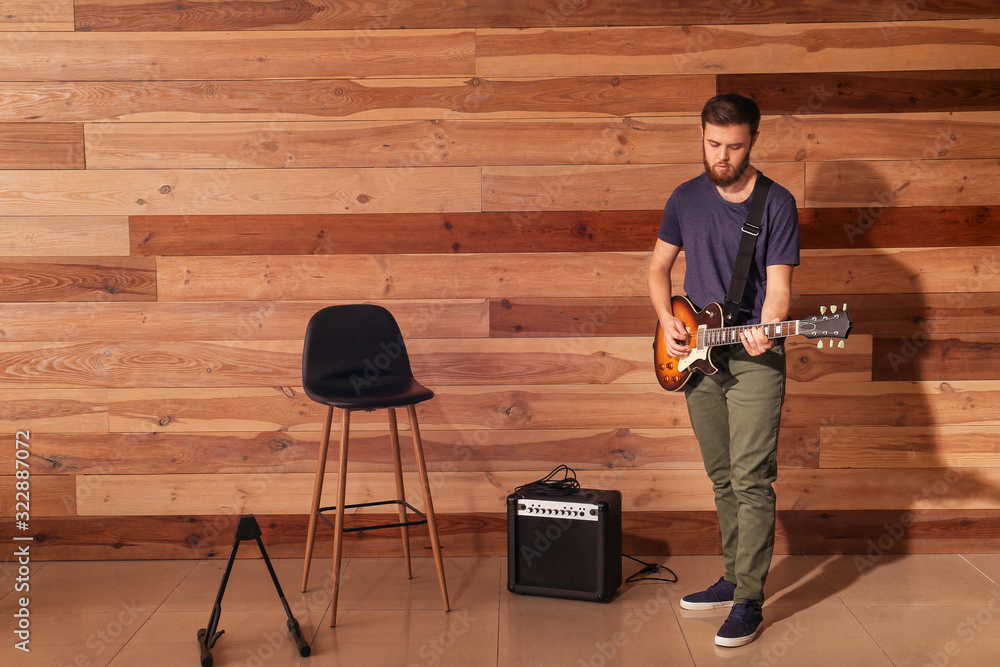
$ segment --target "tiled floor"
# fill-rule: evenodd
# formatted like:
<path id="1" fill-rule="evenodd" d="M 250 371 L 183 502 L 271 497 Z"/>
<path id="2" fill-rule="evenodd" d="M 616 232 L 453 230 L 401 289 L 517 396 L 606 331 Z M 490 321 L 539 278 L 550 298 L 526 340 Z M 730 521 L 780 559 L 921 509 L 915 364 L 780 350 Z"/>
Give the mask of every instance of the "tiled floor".
<path id="1" fill-rule="evenodd" d="M 763 632 L 753 644 L 737 649 L 716 648 L 712 639 L 726 611 L 691 613 L 678 608 L 679 597 L 717 580 L 722 560 L 715 556 L 682 556 L 651 558 L 678 573 L 679 583 L 627 583 L 608 604 L 514 595 L 506 590 L 505 558 L 445 558 L 452 612 L 444 613 L 432 560 L 414 559 L 414 579 L 407 582 L 401 559 L 348 559 L 345 564 L 337 628 L 329 628 L 329 575 L 317 560 L 309 592 L 299 594 L 301 560 L 273 560 L 289 603 L 312 647 L 312 656 L 301 659 L 286 632 L 284 613 L 261 559 L 238 560 L 225 595 L 219 627 L 226 631 L 212 651 L 216 665 L 320 665 L 413 667 L 436 666 L 583 667 L 673 665 L 915 666 L 1000 665 L 1000 554 L 887 556 L 876 560 L 851 556 L 777 556 L 772 564 Z M 33 564 L 30 580 L 30 654 L 15 649 L 20 592 L 14 592 L 17 573 L 9 565 L 2 572 L 0 664 L 44 666 L 198 666 L 197 630 L 206 626 L 226 561 L 57 562 Z M 639 564 L 624 560 L 625 575 L 638 571 Z"/>

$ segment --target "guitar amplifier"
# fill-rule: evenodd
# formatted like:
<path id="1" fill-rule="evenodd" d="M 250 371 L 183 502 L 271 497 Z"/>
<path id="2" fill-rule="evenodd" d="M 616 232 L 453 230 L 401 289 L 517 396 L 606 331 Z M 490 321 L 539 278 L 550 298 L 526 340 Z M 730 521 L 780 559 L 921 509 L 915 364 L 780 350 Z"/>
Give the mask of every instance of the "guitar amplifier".
<path id="1" fill-rule="evenodd" d="M 622 500 L 620 491 L 580 489 L 576 493 L 560 496 L 533 494 L 525 492 L 511 494 L 507 499 L 508 553 L 508 590 L 515 593 L 589 601 L 607 602 L 622 584 L 621 548 L 622 530 Z"/>

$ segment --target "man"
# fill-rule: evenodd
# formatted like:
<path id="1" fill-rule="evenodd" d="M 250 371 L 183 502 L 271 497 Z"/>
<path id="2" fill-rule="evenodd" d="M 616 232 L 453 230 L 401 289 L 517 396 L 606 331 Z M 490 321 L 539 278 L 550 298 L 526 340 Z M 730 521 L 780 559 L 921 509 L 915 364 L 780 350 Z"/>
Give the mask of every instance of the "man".
<path id="1" fill-rule="evenodd" d="M 750 327 L 741 337 L 741 344 L 713 347 L 712 358 L 719 371 L 711 376 L 696 372 L 684 387 L 688 411 L 714 491 L 726 571 L 716 584 L 682 599 L 681 608 L 693 610 L 732 607 L 715 640 L 719 646 L 741 646 L 753 641 L 762 621 L 763 588 L 773 552 L 777 442 L 785 382 L 785 357 L 782 341 L 769 340 L 761 327 Z M 725 300 L 754 186 L 760 172 L 750 164 L 751 150 L 758 137 L 760 113 L 755 101 L 734 93 L 710 98 L 701 114 L 705 173 L 677 187 L 668 200 L 650 264 L 648 280 L 650 296 L 662 328 L 668 354 L 681 359 L 688 354 L 686 326 L 671 311 L 671 270 L 683 246 L 686 264 L 684 290 L 697 309 Z M 736 325 L 777 322 L 788 318 L 792 269 L 799 261 L 798 221 L 794 196 L 775 182 L 768 192 L 755 252 Z"/>

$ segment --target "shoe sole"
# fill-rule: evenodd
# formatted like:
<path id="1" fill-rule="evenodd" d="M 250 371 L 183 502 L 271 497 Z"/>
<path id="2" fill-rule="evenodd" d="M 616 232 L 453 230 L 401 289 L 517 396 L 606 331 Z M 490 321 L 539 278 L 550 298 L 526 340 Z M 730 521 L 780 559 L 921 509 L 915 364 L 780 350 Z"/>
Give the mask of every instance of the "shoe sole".
<path id="1" fill-rule="evenodd" d="M 754 641 L 759 631 L 759 627 L 753 634 L 745 637 L 727 638 L 721 637 L 717 635 L 715 638 L 715 644 L 721 647 L 732 648 L 744 646 Z"/>
<path id="2" fill-rule="evenodd" d="M 696 611 L 710 610 L 723 608 L 732 607 L 734 603 L 732 600 L 719 602 L 689 602 L 681 598 L 680 607 L 685 610 Z"/>

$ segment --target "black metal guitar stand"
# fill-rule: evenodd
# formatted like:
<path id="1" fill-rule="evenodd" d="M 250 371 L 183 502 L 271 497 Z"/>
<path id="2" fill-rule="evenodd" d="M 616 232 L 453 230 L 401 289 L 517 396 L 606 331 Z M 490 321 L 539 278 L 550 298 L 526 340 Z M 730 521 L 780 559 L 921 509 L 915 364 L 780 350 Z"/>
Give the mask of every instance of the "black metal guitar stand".
<path id="1" fill-rule="evenodd" d="M 287 627 L 295 641 L 299 654 L 304 657 L 310 656 L 311 648 L 303 637 L 298 624 L 291 611 L 261 540 L 262 531 L 253 515 L 240 516 L 235 532 L 235 540 L 211 614 L 207 628 L 200 629 L 197 634 L 201 655 L 201 667 L 212 667 L 213 661 L 210 650 L 225 631 L 217 629 L 221 611 L 221 603 L 235 559 L 240 542 L 250 540 L 256 541 L 288 618 Z"/>

